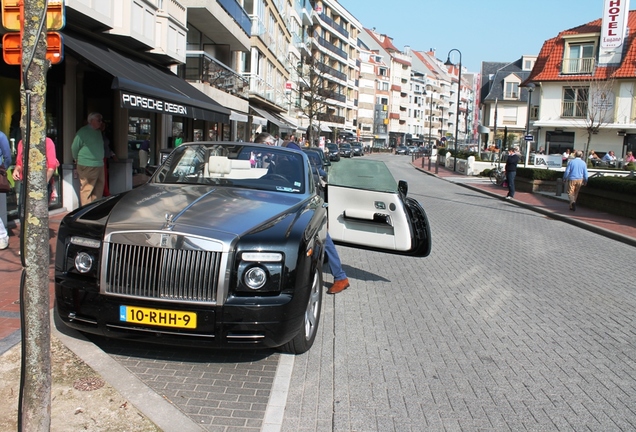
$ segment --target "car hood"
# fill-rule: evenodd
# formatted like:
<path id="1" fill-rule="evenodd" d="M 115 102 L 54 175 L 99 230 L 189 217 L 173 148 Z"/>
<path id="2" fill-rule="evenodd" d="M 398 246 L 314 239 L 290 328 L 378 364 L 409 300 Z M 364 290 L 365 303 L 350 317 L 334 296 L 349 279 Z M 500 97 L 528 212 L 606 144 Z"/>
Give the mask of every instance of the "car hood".
<path id="1" fill-rule="evenodd" d="M 162 230 L 214 237 L 232 237 L 239 236 L 262 224 L 290 211 L 293 207 L 301 203 L 305 197 L 282 193 L 235 188 L 194 185 L 160 185 L 148 183 L 127 193 L 114 207 L 109 217 L 106 229 L 106 234 L 118 231 L 151 231 Z"/>

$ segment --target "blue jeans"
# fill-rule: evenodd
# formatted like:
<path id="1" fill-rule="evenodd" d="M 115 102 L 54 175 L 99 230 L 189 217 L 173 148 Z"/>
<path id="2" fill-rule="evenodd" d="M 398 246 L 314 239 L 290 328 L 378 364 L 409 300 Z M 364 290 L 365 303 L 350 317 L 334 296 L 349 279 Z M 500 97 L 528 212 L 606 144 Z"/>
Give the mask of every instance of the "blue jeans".
<path id="1" fill-rule="evenodd" d="M 325 243 L 325 252 L 327 256 L 330 271 L 336 281 L 338 280 L 342 280 L 347 278 L 346 274 L 342 268 L 341 262 L 337 251 L 332 239 L 327 232 Z"/>
<path id="2" fill-rule="evenodd" d="M 515 191 L 515 183 L 516 171 L 512 171 L 514 172 L 506 172 L 506 180 L 508 184 L 508 196 L 513 197 L 514 197 Z"/>

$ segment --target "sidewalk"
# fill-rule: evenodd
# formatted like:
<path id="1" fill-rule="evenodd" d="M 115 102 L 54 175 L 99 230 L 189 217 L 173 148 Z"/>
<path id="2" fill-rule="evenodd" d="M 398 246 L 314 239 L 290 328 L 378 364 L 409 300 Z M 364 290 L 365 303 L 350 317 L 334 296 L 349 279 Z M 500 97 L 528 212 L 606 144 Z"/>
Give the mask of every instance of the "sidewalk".
<path id="1" fill-rule="evenodd" d="M 554 219 L 560 220 L 618 241 L 631 245 L 636 247 L 636 219 L 633 219 L 579 206 L 575 212 L 569 209 L 567 193 L 557 196 L 553 193 L 530 193 L 517 191 L 514 198 L 509 201 L 510 203 L 536 211 Z M 470 189 L 502 199 L 507 196 L 507 188 L 499 187 L 493 184 L 489 179 L 480 177 L 471 177 L 456 173 L 442 166 L 437 167 L 439 172 L 435 173 L 435 165 L 433 164 L 429 172 L 427 163 L 422 169 L 422 159 L 417 159 L 411 163 L 417 170 L 457 184 Z"/>

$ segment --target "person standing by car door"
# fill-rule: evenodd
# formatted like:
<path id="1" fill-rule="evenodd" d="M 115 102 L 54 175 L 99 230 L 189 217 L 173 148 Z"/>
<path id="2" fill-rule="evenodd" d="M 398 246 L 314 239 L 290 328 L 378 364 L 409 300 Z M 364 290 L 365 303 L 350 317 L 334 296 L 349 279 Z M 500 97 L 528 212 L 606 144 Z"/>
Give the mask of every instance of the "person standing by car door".
<path id="1" fill-rule="evenodd" d="M 345 271 L 343 270 L 340 258 L 334 243 L 328 232 L 327 233 L 325 243 L 325 253 L 327 257 L 329 267 L 331 273 L 334 278 L 334 282 L 327 292 L 329 294 L 336 294 L 344 290 L 350 286 L 348 278 Z M 262 133 L 254 139 L 256 143 L 267 143 L 271 141 L 272 136 L 266 133 Z M 301 151 L 300 147 L 294 142 L 288 142 L 285 147 Z"/>
<path id="2" fill-rule="evenodd" d="M 93 111 L 87 118 L 88 124 L 78 130 L 74 139 L 71 147 L 73 159 L 76 161 L 78 174 L 80 182 L 80 202 L 82 206 L 89 203 L 102 198 L 103 194 L 105 181 L 104 168 L 104 143 L 101 131 L 102 115 Z"/>

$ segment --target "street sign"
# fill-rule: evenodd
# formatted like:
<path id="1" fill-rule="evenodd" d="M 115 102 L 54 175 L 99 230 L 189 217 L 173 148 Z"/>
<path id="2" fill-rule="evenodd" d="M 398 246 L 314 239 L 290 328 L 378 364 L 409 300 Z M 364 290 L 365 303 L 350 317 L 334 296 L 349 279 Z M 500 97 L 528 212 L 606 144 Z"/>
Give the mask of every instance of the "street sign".
<path id="1" fill-rule="evenodd" d="M 532 135 L 525 135 L 525 141 L 534 141 L 534 136 Z"/>

